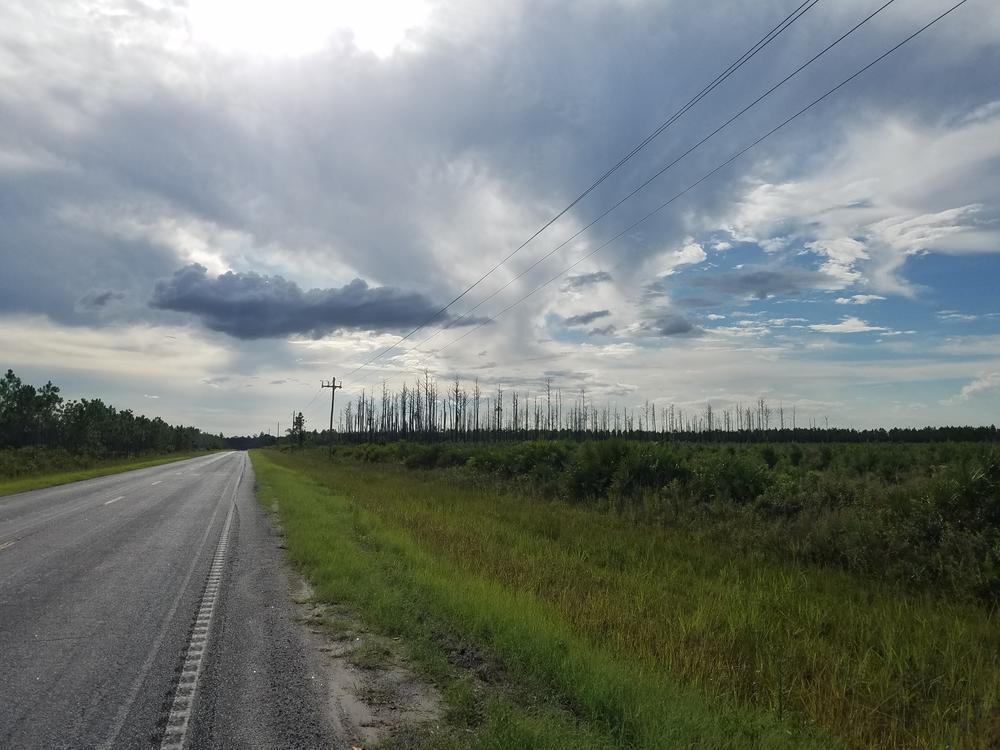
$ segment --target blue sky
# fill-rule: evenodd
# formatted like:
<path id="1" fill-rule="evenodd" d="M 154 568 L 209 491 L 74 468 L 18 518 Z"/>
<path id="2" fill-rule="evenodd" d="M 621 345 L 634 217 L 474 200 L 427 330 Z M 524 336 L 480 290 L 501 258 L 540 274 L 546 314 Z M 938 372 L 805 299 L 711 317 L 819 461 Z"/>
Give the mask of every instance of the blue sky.
<path id="1" fill-rule="evenodd" d="M 122 406 L 227 433 L 257 431 L 304 407 L 311 425 L 324 423 L 318 380 L 344 376 L 450 300 L 519 245 L 798 4 L 794 2 L 595 0 L 530 2 L 390 2 L 110 0 L 34 3 L 14 1 L 0 8 L 0 360 L 32 381 L 55 380 L 70 396 L 99 395 Z M 879 6 L 871 0 L 821 0 L 781 36 L 449 311 L 449 320 L 491 317 L 563 269 L 566 273 L 493 322 L 442 348 L 471 329 L 431 327 L 346 381 L 344 394 L 432 374 L 537 393 L 547 377 L 567 392 L 630 407 L 651 400 L 698 410 L 767 398 L 810 418 L 851 426 L 996 423 L 1000 408 L 1000 77 L 1000 5 L 973 0 L 747 154 L 592 256 L 594 250 L 953 4 L 942 0 L 896 0 L 855 33 L 535 269 L 533 264 Z"/>

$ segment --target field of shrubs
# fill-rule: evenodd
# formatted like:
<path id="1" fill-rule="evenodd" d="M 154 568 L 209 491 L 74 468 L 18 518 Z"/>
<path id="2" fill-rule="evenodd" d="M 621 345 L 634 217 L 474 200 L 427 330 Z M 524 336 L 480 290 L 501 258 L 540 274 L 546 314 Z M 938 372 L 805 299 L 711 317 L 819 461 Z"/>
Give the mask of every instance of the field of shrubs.
<path id="1" fill-rule="evenodd" d="M 603 507 L 640 522 L 682 527 L 729 544 L 795 561 L 842 568 L 862 576 L 932 590 L 943 595 L 996 603 L 1000 594 L 1000 452 L 995 445 L 977 443 L 889 444 L 809 444 L 783 443 L 759 445 L 612 441 L 545 441 L 502 443 L 396 443 L 337 447 L 338 454 L 366 462 L 395 462 L 411 469 L 445 469 L 472 482 L 500 483 L 541 497 Z"/>

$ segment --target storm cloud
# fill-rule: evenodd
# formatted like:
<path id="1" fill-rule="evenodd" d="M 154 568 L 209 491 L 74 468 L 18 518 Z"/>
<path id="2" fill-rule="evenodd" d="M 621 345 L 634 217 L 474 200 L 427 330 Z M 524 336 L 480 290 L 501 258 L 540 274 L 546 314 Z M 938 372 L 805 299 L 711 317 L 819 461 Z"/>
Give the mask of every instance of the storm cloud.
<path id="1" fill-rule="evenodd" d="M 170 278 L 156 282 L 150 305 L 157 309 L 194 314 L 209 328 L 242 339 L 252 339 L 299 335 L 319 337 L 338 329 L 393 331 L 422 324 L 441 309 L 423 295 L 391 287 L 371 287 L 364 280 L 356 279 L 339 288 L 303 290 L 295 283 L 278 276 L 228 272 L 212 278 L 204 266 L 192 264 L 179 270 Z"/>

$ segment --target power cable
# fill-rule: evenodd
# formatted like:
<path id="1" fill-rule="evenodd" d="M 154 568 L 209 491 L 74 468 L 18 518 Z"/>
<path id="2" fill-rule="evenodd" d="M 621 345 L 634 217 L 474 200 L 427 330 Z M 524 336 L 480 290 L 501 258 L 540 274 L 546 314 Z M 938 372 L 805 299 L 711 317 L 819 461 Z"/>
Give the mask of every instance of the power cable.
<path id="1" fill-rule="evenodd" d="M 450 323 L 422 340 L 408 351 L 420 350 L 425 344 L 439 335 L 445 330 L 453 328 L 472 313 L 581 235 L 640 192 L 682 160 L 796 76 L 854 33 L 893 3 L 896 0 L 887 0 L 886 2 L 820 51 L 719 126 L 706 136 L 690 147 L 599 215 L 589 223 L 555 247 Z"/>
<path id="2" fill-rule="evenodd" d="M 805 0 L 776 26 L 732 63 L 710 83 L 633 148 L 614 165 L 608 169 L 583 192 L 536 231 L 526 240 L 444 306 L 390 346 L 364 362 L 346 375 L 348 377 L 389 353 L 439 317 L 470 292 L 562 217 L 682 116 L 763 49 L 819 2 L 819 0 Z"/>
<path id="3" fill-rule="evenodd" d="M 758 145 L 845 86 L 916 37 L 924 32 L 969 1 L 961 0 L 883 53 L 813 101 L 711 170 L 696 181 L 647 214 L 618 233 L 611 238 L 517 300 L 495 314 L 433 352 L 437 354 L 452 346 L 523 302 L 565 274 L 663 210 L 715 174 L 731 164 Z"/>

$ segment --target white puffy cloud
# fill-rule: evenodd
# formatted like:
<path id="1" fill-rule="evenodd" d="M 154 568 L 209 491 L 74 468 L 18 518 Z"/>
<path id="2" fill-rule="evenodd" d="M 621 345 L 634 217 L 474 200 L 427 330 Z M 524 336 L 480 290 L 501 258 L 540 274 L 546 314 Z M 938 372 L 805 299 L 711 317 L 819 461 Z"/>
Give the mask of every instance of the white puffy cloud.
<path id="1" fill-rule="evenodd" d="M 839 297 L 835 299 L 836 304 L 845 305 L 866 305 L 878 301 L 883 301 L 887 298 L 881 295 L 865 294 L 856 294 L 849 297 Z"/>
<path id="2" fill-rule="evenodd" d="M 885 327 L 875 326 L 871 325 L 856 317 L 850 316 L 842 319 L 839 323 L 812 324 L 808 327 L 813 330 L 824 333 L 853 333 L 876 332 L 884 332 L 889 330 Z"/>
<path id="3" fill-rule="evenodd" d="M 1000 174 L 990 166 L 1000 158 L 1000 111 L 988 106 L 975 117 L 954 122 L 923 123 L 899 118 L 868 118 L 850 126 L 850 132 L 831 157 L 798 179 L 781 182 L 760 180 L 750 187 L 727 222 L 732 235 L 785 246 L 794 242 L 823 258 L 822 269 L 848 285 L 865 282 L 874 292 L 911 295 L 915 291 L 905 278 L 905 259 L 921 252 L 954 253 L 1000 252 Z"/>
<path id="4" fill-rule="evenodd" d="M 1000 395 L 1000 372 L 986 373 L 972 381 L 962 388 L 957 399 L 963 401 L 983 396 L 992 395 Z"/>
<path id="5" fill-rule="evenodd" d="M 670 251 L 653 260 L 652 264 L 660 269 L 660 274 L 665 276 L 675 274 L 680 267 L 700 264 L 708 258 L 701 244 L 689 239 L 680 249 Z"/>

